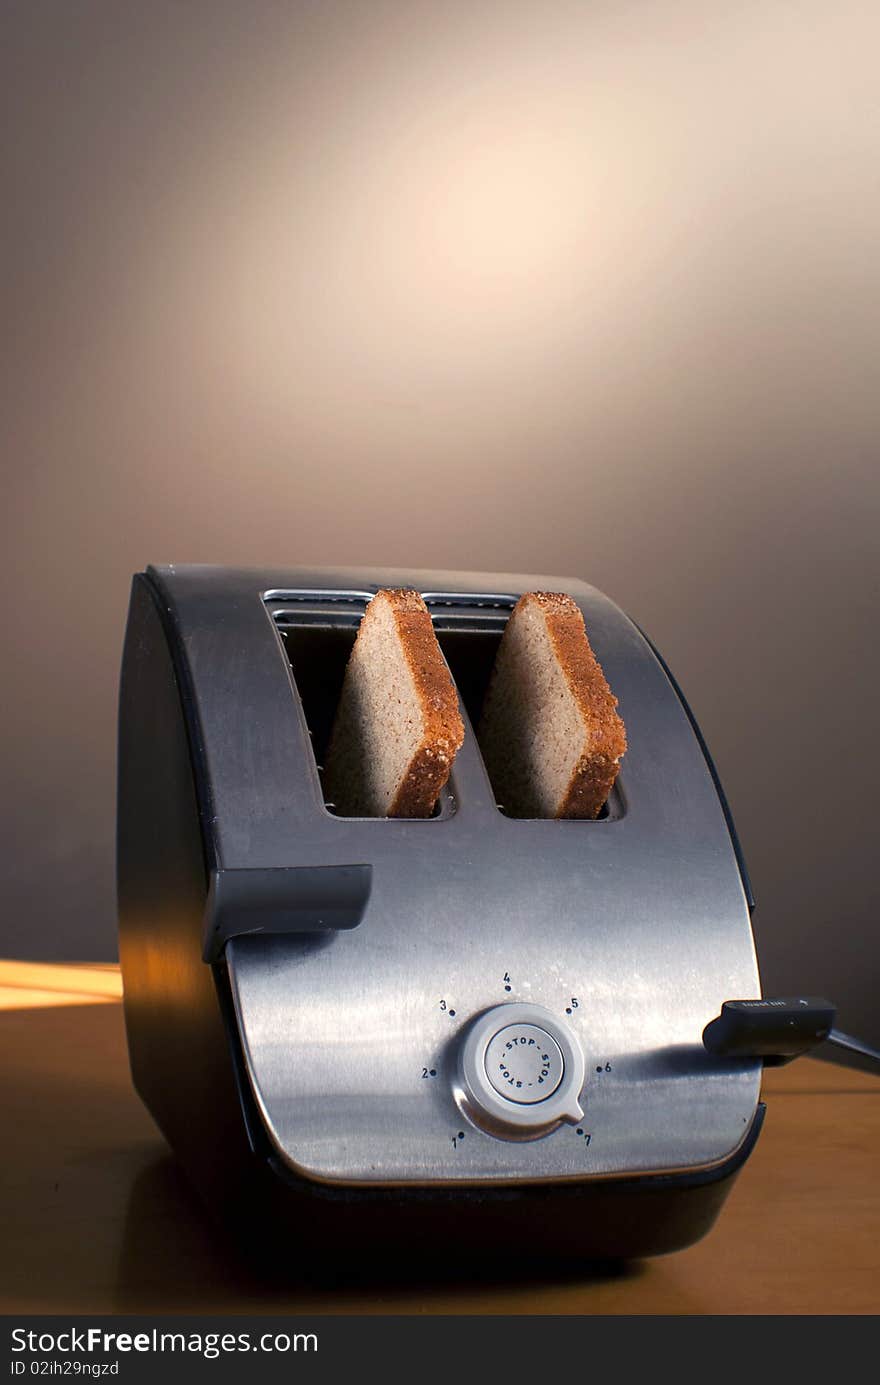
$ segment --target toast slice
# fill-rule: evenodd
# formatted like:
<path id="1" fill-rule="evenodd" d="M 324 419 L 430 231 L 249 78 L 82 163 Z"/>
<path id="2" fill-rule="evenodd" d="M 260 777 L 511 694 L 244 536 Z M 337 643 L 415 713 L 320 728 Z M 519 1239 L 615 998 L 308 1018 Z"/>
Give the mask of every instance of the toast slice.
<path id="1" fill-rule="evenodd" d="M 347 665 L 341 695 L 327 751 L 324 775 L 325 797 L 342 816 L 430 817 L 464 736 L 455 687 L 436 638 L 427 606 L 414 590 L 382 589 L 369 602 Z"/>
<path id="2" fill-rule="evenodd" d="M 533 592 L 521 597 L 511 614 L 500 643 L 483 708 L 477 739 L 499 803 L 508 816 L 543 818 L 596 818 L 606 800 L 618 774 L 619 762 L 626 749 L 625 727 L 616 709 L 617 704 L 589 642 L 581 612 L 572 598 L 562 593 Z"/>

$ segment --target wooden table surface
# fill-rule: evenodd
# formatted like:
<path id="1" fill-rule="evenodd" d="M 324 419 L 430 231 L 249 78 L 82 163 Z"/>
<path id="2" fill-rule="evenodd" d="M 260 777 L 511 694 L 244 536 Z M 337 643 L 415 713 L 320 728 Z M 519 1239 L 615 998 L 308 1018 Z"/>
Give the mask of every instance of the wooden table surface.
<path id="1" fill-rule="evenodd" d="M 687 1251 L 622 1267 L 619 1272 L 515 1282 L 369 1283 L 332 1290 L 290 1280 L 258 1278 L 238 1265 L 218 1240 L 130 1084 L 121 1008 L 115 986 L 96 973 L 91 993 L 84 982 L 76 1003 L 52 1004 L 51 985 L 33 1005 L 21 988 L 9 1009 L 0 1005 L 0 1110 L 5 1131 L 3 1176 L 0 1180 L 0 1313 L 160 1312 L 586 1314 L 874 1314 L 880 1309 L 880 1078 L 809 1058 L 769 1072 L 764 1083 L 768 1109 L 764 1130 L 711 1234 Z"/>

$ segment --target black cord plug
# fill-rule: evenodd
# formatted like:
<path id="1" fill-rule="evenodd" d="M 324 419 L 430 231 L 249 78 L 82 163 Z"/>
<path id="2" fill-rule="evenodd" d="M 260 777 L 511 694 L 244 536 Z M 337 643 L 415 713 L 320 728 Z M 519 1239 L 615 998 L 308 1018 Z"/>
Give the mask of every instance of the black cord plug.
<path id="1" fill-rule="evenodd" d="M 702 1037 L 704 1046 L 712 1055 L 735 1058 L 761 1058 L 766 1066 L 781 1065 L 805 1053 L 832 1036 L 836 1008 L 830 1001 L 814 997 L 796 997 L 749 1000 L 724 1001 L 720 1015 L 705 1027 Z"/>

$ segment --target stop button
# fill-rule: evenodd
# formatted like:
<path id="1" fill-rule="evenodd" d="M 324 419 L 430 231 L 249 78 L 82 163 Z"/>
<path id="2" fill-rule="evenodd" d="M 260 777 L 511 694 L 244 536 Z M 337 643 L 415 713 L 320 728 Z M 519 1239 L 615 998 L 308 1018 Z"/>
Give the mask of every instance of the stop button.
<path id="1" fill-rule="evenodd" d="M 505 1025 L 490 1041 L 486 1049 L 484 1061 L 487 1075 L 491 1084 L 501 1096 L 520 1104 L 533 1104 L 544 1100 L 557 1090 L 564 1077 L 564 1059 L 558 1044 L 546 1030 L 534 1024 Z"/>

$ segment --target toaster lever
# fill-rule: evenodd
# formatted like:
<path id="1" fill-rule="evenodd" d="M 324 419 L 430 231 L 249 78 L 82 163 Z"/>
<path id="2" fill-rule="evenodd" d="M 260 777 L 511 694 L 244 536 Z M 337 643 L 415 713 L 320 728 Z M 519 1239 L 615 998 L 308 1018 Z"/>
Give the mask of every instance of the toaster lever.
<path id="1" fill-rule="evenodd" d="M 830 1036 L 837 1009 L 830 1001 L 814 997 L 781 998 L 725 1001 L 719 1015 L 705 1027 L 702 1038 L 705 1049 L 716 1056 L 736 1058 L 761 1058 L 766 1066 L 782 1065 L 805 1053 Z"/>
<path id="2" fill-rule="evenodd" d="M 203 957 L 205 961 L 216 961 L 229 938 L 246 933 L 328 933 L 356 928 L 362 920 L 371 893 L 372 867 L 366 863 L 313 867 L 245 868 L 218 869 L 211 872 L 205 911 Z"/>

